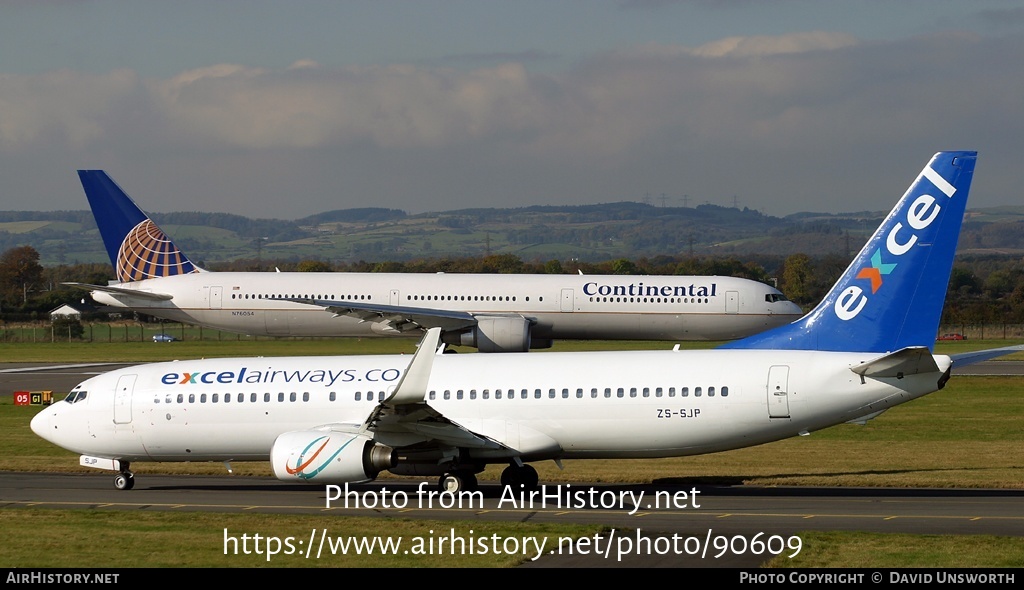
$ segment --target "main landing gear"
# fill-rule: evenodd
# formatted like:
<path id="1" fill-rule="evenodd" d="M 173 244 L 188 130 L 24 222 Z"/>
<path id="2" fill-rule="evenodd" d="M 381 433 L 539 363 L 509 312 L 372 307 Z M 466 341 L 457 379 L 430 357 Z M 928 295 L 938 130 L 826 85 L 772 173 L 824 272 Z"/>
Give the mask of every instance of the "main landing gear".
<path id="1" fill-rule="evenodd" d="M 502 471 L 500 482 L 503 487 L 512 487 L 515 491 L 524 490 L 531 491 L 538 488 L 539 478 L 537 471 L 530 465 L 512 463 Z M 454 494 L 466 491 L 474 491 L 478 489 L 478 481 L 476 476 L 472 471 L 460 471 L 447 472 L 439 478 L 438 483 L 440 491 Z"/>
<path id="2" fill-rule="evenodd" d="M 129 469 L 131 465 L 127 462 L 122 462 L 119 473 L 114 477 L 114 487 L 119 490 L 131 490 L 134 486 L 135 482 L 133 473 Z"/>

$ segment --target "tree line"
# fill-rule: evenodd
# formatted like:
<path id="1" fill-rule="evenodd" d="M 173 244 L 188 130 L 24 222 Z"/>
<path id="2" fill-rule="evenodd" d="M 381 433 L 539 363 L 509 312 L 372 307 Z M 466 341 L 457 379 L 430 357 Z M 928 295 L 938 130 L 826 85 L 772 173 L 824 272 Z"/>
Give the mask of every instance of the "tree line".
<path id="1" fill-rule="evenodd" d="M 332 262 L 324 260 L 283 261 L 243 259 L 211 265 L 212 271 L 258 271 L 349 272 L 528 274 L 697 275 L 736 276 L 775 285 L 791 300 L 808 310 L 820 300 L 849 264 L 849 258 L 835 254 L 816 256 L 800 253 L 786 256 L 761 255 L 757 256 L 661 256 L 586 262 L 574 259 L 524 260 L 514 254 L 495 254 L 484 256 L 456 258 L 420 258 L 406 261 L 356 262 Z M 112 275 L 109 265 L 93 263 L 43 267 L 39 262 L 39 254 L 32 246 L 19 246 L 5 250 L 0 256 L 0 320 L 15 321 L 46 318 L 48 313 L 63 304 L 80 305 L 88 297 L 85 291 L 63 285 L 67 282 L 106 284 Z M 947 324 L 1024 323 L 1024 261 L 1016 257 L 971 255 L 958 257 L 951 274 L 942 322 Z"/>

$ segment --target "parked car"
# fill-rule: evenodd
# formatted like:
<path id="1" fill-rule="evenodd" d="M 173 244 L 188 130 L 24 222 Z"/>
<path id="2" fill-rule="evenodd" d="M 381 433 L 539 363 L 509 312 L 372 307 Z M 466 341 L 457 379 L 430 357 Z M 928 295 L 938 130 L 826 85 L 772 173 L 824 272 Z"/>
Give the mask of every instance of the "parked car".
<path id="1" fill-rule="evenodd" d="M 173 336 L 164 333 L 160 333 L 153 336 L 153 342 L 173 342 L 179 340 Z"/>
<path id="2" fill-rule="evenodd" d="M 949 333 L 940 335 L 937 340 L 965 340 L 968 338 L 962 334 L 956 333 Z"/>

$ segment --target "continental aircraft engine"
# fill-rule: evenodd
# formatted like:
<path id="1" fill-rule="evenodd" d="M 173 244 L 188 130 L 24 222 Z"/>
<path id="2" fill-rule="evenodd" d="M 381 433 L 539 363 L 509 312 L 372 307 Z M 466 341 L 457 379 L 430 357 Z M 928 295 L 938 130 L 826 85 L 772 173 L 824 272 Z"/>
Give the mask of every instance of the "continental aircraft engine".
<path id="1" fill-rule="evenodd" d="M 522 317 L 479 317 L 474 328 L 466 332 L 451 334 L 446 333 L 442 338 L 447 344 L 475 347 L 481 352 L 528 352 L 531 347 L 531 321 Z"/>

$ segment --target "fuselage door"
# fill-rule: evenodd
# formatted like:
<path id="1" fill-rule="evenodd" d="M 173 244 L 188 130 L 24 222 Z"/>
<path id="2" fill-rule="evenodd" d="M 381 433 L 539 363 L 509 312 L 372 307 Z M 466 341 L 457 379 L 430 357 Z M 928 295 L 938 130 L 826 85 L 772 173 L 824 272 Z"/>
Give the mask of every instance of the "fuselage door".
<path id="1" fill-rule="evenodd" d="M 769 371 L 767 385 L 767 399 L 769 415 L 770 418 L 790 418 L 790 413 L 788 401 L 788 382 L 789 366 L 772 366 Z"/>
<path id="2" fill-rule="evenodd" d="M 397 306 L 401 305 L 400 291 L 396 289 L 391 289 L 389 299 L 389 304 L 393 306 Z"/>
<path id="3" fill-rule="evenodd" d="M 726 314 L 739 314 L 739 291 L 726 291 Z"/>
<path id="4" fill-rule="evenodd" d="M 209 294 L 209 309 L 222 309 L 222 286 L 211 286 Z"/>
<path id="5" fill-rule="evenodd" d="M 138 375 L 122 375 L 118 380 L 114 394 L 114 424 L 127 424 L 131 423 L 132 417 L 132 401 L 134 386 Z"/>
<path id="6" fill-rule="evenodd" d="M 570 288 L 561 290 L 561 297 L 560 312 L 574 312 L 574 290 Z"/>

